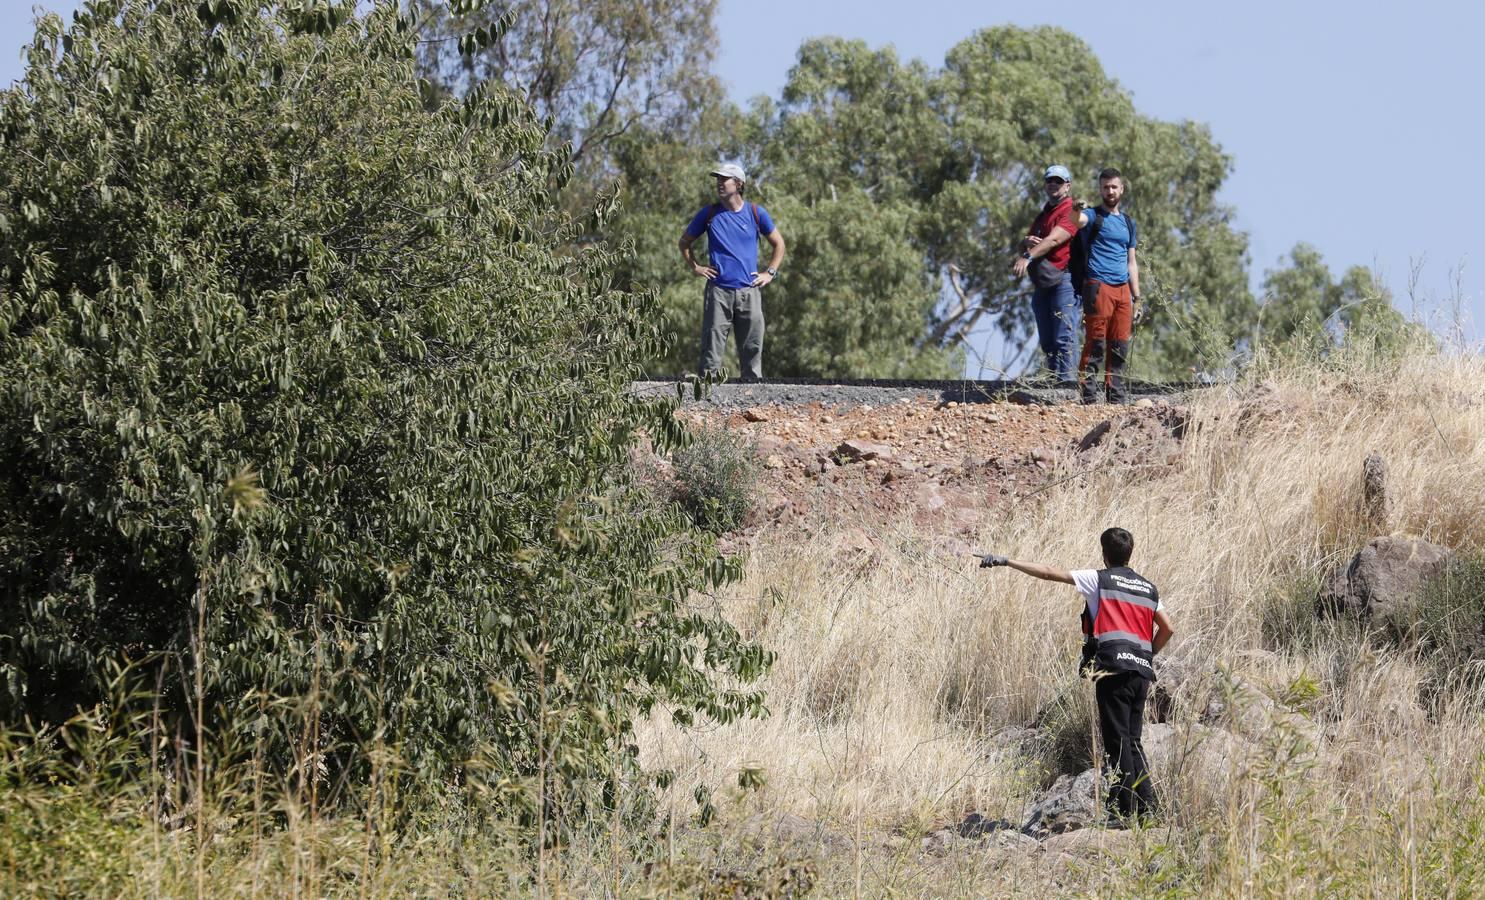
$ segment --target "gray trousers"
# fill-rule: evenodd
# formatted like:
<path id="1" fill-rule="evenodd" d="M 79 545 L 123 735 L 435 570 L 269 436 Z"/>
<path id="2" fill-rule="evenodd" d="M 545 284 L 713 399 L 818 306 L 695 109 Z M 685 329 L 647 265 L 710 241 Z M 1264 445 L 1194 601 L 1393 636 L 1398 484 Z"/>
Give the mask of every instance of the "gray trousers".
<path id="1" fill-rule="evenodd" d="M 705 290 L 700 355 L 700 370 L 703 375 L 720 372 L 729 333 L 735 329 L 742 379 L 755 380 L 762 378 L 762 352 L 764 325 L 761 291 L 755 287 L 728 289 L 709 283 Z"/>

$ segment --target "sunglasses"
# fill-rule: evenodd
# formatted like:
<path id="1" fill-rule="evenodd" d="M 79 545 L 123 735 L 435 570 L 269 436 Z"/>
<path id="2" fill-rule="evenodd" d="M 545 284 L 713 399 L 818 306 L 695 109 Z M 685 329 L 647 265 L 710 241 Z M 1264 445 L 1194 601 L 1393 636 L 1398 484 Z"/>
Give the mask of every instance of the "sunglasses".
<path id="1" fill-rule="evenodd" d="M 1045 179 L 1045 184 L 1052 185 L 1057 185 L 1059 186 L 1066 183 L 1063 179 L 1057 178 L 1051 178 Z"/>

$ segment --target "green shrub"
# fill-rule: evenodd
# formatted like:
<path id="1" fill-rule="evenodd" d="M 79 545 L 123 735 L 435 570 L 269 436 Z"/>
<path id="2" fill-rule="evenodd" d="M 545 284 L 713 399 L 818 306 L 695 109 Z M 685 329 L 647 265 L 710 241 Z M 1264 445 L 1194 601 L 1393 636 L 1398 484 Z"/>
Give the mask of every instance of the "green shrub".
<path id="1" fill-rule="evenodd" d="M 39 24 L 23 85 L 0 95 L 0 618 L 0 718 L 56 722 L 105 699 L 107 671 L 134 663 L 163 720 L 159 734 L 238 736 L 268 766 L 333 785 L 364 780 L 369 747 L 396 754 L 405 783 L 515 785 L 491 797 L 550 796 L 536 774 L 566 785 L 611 769 L 636 714 L 664 702 L 680 715 L 727 719 L 761 710 L 760 694 L 730 687 L 758 676 L 769 658 L 724 622 L 686 607 L 688 593 L 737 574 L 679 514 L 647 507 L 626 473 L 628 451 L 641 429 L 667 450 L 681 438 L 671 405 L 626 391 L 657 343 L 655 296 L 614 287 L 620 250 L 600 244 L 572 250 L 577 235 L 601 233 L 612 199 L 598 197 L 590 222 L 567 220 L 551 196 L 573 169 L 522 100 L 495 84 L 433 111 L 424 106 L 413 57 L 418 35 L 391 0 L 359 13 L 355 2 L 103 0 L 86 5 L 67 32 L 54 15 Z"/>
<path id="2" fill-rule="evenodd" d="M 720 426 L 703 426 L 696 430 L 690 443 L 674 452 L 674 498 L 698 527 L 717 535 L 738 529 L 756 503 L 758 472 L 755 448 L 751 441 Z"/>

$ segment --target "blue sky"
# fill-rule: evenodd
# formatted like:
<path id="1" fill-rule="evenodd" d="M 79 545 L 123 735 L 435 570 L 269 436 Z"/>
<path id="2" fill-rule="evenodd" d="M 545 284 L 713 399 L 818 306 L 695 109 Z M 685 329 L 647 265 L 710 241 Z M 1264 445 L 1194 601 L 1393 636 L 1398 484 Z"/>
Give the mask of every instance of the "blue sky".
<path id="1" fill-rule="evenodd" d="M 1335 274 L 1357 264 L 1379 269 L 1405 314 L 1415 312 L 1407 293 L 1412 262 L 1424 261 L 1416 289 L 1420 314 L 1441 330 L 1454 318 L 1453 297 L 1460 297 L 1471 342 L 1485 335 L 1485 229 L 1475 224 L 1469 188 L 1485 155 L 1485 117 L 1479 116 L 1476 94 L 1485 81 L 1485 55 L 1477 46 L 1485 30 L 1485 4 L 1415 0 L 1406 4 L 1308 3 L 1254 0 L 1230 6 L 1167 2 L 1116 4 L 1063 0 L 1056 4 L 1016 6 L 963 0 L 914 0 L 906 4 L 833 0 L 721 0 L 718 21 L 721 44 L 716 68 L 737 101 L 780 91 L 801 40 L 827 34 L 863 39 L 873 46 L 894 45 L 900 55 L 939 66 L 947 49 L 977 29 L 999 24 L 1056 25 L 1078 34 L 1148 116 L 1205 121 L 1235 163 L 1222 197 L 1236 209 L 1238 226 L 1249 235 L 1255 284 L 1299 240 L 1316 245 Z M 20 47 L 29 36 L 32 4 L 26 0 L 0 0 L 0 84 L 21 74 Z M 69 14 L 77 0 L 42 0 L 36 6 Z"/>

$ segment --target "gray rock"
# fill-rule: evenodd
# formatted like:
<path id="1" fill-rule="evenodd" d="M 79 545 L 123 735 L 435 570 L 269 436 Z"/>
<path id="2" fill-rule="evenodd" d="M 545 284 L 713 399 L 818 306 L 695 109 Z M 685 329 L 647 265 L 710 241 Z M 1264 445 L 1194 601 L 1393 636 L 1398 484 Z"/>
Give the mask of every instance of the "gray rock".
<path id="1" fill-rule="evenodd" d="M 1386 533 L 1391 531 L 1391 503 L 1387 488 L 1388 467 L 1385 461 L 1380 455 L 1374 453 L 1367 456 L 1363 464 L 1363 514 L 1369 530 L 1373 533 Z"/>
<path id="2" fill-rule="evenodd" d="M 1038 849 L 1040 845 L 1036 838 L 1015 829 L 994 831 L 984 840 L 987 848 L 997 850 L 1024 851 Z"/>
<path id="3" fill-rule="evenodd" d="M 1006 400 L 1010 403 L 1020 405 L 1050 406 L 1062 402 L 1066 402 L 1073 395 L 1073 391 L 1060 392 L 1054 389 L 1020 389 L 1009 391 L 1006 395 Z"/>
<path id="4" fill-rule="evenodd" d="M 957 829 L 959 836 L 966 838 L 977 838 L 993 832 L 1004 830 L 1016 830 L 1016 826 L 1007 820 L 1003 819 L 990 819 L 979 813 L 970 813 L 959 825 Z"/>
<path id="5" fill-rule="evenodd" d="M 1090 858 L 1101 856 L 1128 858 L 1138 842 L 1136 833 L 1130 830 L 1113 830 L 1101 828 L 1090 828 L 1048 836 L 1041 846 L 1046 853 L 1064 853 L 1075 857 Z"/>
<path id="6" fill-rule="evenodd" d="M 1089 769 L 1076 776 L 1061 775 L 1044 794 L 1028 808 L 1021 831 L 1027 834 L 1038 836 L 1084 828 L 1102 816 L 1102 803 L 1106 790 L 1097 769 Z"/>
<path id="7" fill-rule="evenodd" d="M 889 446 L 857 439 L 849 439 L 838 445 L 835 451 L 836 458 L 843 461 L 867 461 L 877 459 L 892 459 L 893 451 Z"/>
<path id="8" fill-rule="evenodd" d="M 1242 737 L 1219 728 L 1196 724 L 1155 724 L 1145 726 L 1142 742 L 1158 801 L 1168 809 L 1173 796 L 1180 795 L 1190 802 L 1197 793 L 1212 800 L 1223 797 L 1230 783 L 1244 775 L 1259 757 L 1258 746 Z"/>
<path id="9" fill-rule="evenodd" d="M 1103 420 L 1088 431 L 1078 443 L 1077 448 L 1079 452 L 1085 452 L 1101 444 L 1113 428 L 1113 420 Z"/>
<path id="10" fill-rule="evenodd" d="M 1413 605 L 1420 589 L 1428 579 L 1440 573 L 1453 555 L 1447 548 L 1425 541 L 1394 537 L 1379 537 L 1373 539 L 1342 568 L 1334 572 L 1317 597 L 1317 611 L 1322 614 L 1346 614 L 1362 616 L 1389 617 L 1405 613 Z"/>
<path id="11" fill-rule="evenodd" d="M 943 828 L 930 833 L 923 838 L 920 845 L 923 852 L 935 855 L 942 855 L 947 853 L 962 840 L 955 830 L 948 828 Z"/>

